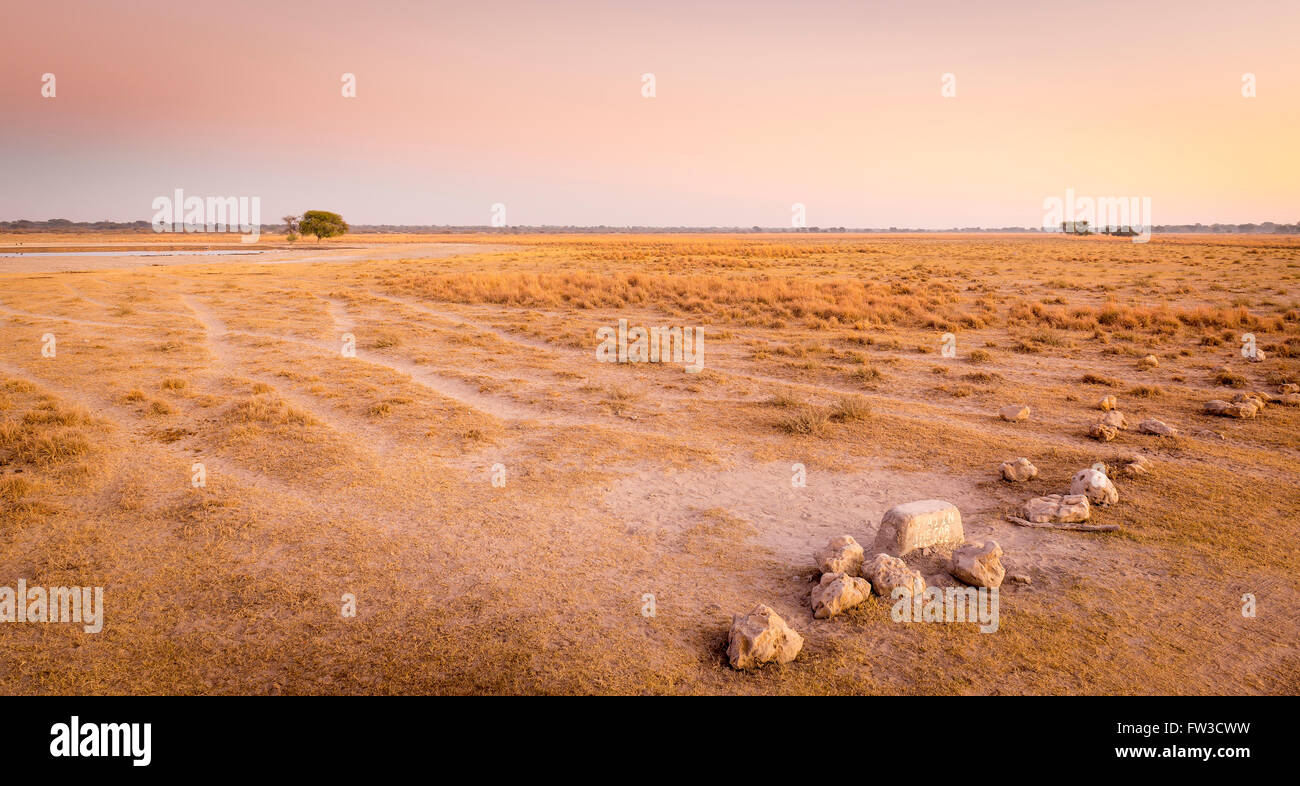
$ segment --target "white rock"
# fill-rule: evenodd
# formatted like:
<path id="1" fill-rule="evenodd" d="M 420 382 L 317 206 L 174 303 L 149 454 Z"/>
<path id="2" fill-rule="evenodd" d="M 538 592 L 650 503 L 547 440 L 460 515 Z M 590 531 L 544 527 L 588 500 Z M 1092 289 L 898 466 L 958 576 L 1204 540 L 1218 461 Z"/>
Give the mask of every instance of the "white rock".
<path id="1" fill-rule="evenodd" d="M 883 598 L 894 600 L 893 593 L 896 588 L 904 588 L 903 597 L 911 598 L 919 596 L 924 592 L 925 586 L 924 578 L 919 571 L 912 570 L 900 559 L 881 553 L 863 564 L 863 573 L 869 580 L 874 591 Z"/>
<path id="2" fill-rule="evenodd" d="M 1001 473 L 1003 478 L 1008 481 L 1015 482 L 1023 482 L 1032 479 L 1038 475 L 1038 470 L 1027 458 L 1021 457 L 1012 462 L 1004 462 L 1001 466 Z"/>
<path id="3" fill-rule="evenodd" d="M 1019 422 L 1027 419 L 1030 415 L 1030 411 L 1029 407 L 1021 405 L 1010 405 L 1002 408 L 999 412 L 1000 417 L 1005 421 L 1014 422 Z"/>
<path id="4" fill-rule="evenodd" d="M 1072 479 L 1070 491 L 1071 495 L 1085 495 L 1090 503 L 1098 505 L 1106 505 L 1115 504 L 1118 500 L 1118 491 L 1106 474 L 1098 470 L 1090 468 L 1078 471 Z"/>
<path id="5" fill-rule="evenodd" d="M 1128 424 L 1124 415 L 1117 410 L 1110 410 L 1105 413 L 1099 422 L 1117 429 L 1123 429 L 1127 428 Z"/>
<path id="6" fill-rule="evenodd" d="M 795 659 L 803 645 L 803 638 L 786 624 L 784 620 L 765 604 L 759 604 L 747 615 L 734 617 L 730 631 L 727 652 L 730 664 L 737 669 L 754 669 L 770 662 L 787 663 Z"/>
<path id="7" fill-rule="evenodd" d="M 866 600 L 872 591 L 872 585 L 865 579 L 837 572 L 823 574 L 819 583 L 812 591 L 811 599 L 815 618 L 822 619 L 829 618 Z"/>
<path id="8" fill-rule="evenodd" d="M 1144 455 L 1136 454 L 1128 459 L 1128 463 L 1121 470 L 1122 473 L 1130 476 L 1138 476 L 1148 474 L 1151 466 L 1150 462 Z"/>
<path id="9" fill-rule="evenodd" d="M 1176 436 L 1177 432 L 1174 428 L 1157 419 L 1150 418 L 1142 421 L 1138 424 L 1138 431 L 1142 433 L 1168 437 Z"/>
<path id="10" fill-rule="evenodd" d="M 1237 418 L 1252 418 L 1256 416 L 1259 408 L 1252 402 L 1237 402 L 1231 403 L 1220 400 L 1211 400 L 1204 405 L 1204 413 L 1212 415 Z"/>
<path id="11" fill-rule="evenodd" d="M 1020 517 L 1034 523 L 1074 523 L 1086 521 L 1090 515 L 1089 499 L 1084 495 L 1061 495 L 1057 494 L 1033 498 L 1023 504 Z"/>
<path id="12" fill-rule="evenodd" d="M 1097 422 L 1089 428 L 1088 435 L 1100 441 L 1106 442 L 1114 440 L 1118 434 L 1118 428 L 1103 422 Z"/>
<path id="13" fill-rule="evenodd" d="M 902 556 L 914 550 L 939 545 L 958 545 L 965 541 L 960 511 L 951 503 L 941 500 L 930 499 L 912 502 L 897 506 L 887 511 L 883 517 L 872 549 Z"/>
<path id="14" fill-rule="evenodd" d="M 846 534 L 833 539 L 820 551 L 814 555 L 818 568 L 824 573 L 847 573 L 854 576 L 859 572 L 864 556 L 864 550 L 851 535 Z"/>
<path id="15" fill-rule="evenodd" d="M 1231 403 L 1237 404 L 1250 403 L 1255 405 L 1257 412 L 1262 412 L 1266 407 L 1268 399 L 1268 394 L 1263 394 L 1251 392 L 1249 393 L 1238 393 L 1233 396 Z"/>
<path id="16" fill-rule="evenodd" d="M 950 566 L 950 573 L 959 580 L 972 586 L 994 588 L 1000 587 L 1005 575 L 1005 570 L 1000 561 L 1003 552 L 997 541 L 988 541 L 982 544 L 967 544 L 960 547 L 953 554 Z"/>

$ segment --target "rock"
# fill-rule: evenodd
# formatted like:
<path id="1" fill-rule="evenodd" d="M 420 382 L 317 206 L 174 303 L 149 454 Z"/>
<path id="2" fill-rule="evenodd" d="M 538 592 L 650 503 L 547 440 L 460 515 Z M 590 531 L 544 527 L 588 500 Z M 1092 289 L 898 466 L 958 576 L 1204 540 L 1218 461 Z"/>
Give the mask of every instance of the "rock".
<path id="1" fill-rule="evenodd" d="M 1005 480 L 1013 482 L 1023 482 L 1032 479 L 1038 475 L 1038 470 L 1027 458 L 1021 457 L 1012 462 L 1004 462 L 1001 466 L 1001 475 Z"/>
<path id="2" fill-rule="evenodd" d="M 727 654 L 733 669 L 755 669 L 769 662 L 788 663 L 795 659 L 803 645 L 803 638 L 786 624 L 784 620 L 765 604 L 759 604 L 748 615 L 734 616 L 728 639 Z"/>
<path id="3" fill-rule="evenodd" d="M 1283 395 L 1290 394 L 1300 394 L 1300 384 L 1290 383 L 1284 383 L 1279 386 L 1279 393 Z"/>
<path id="4" fill-rule="evenodd" d="M 1257 412 L 1261 412 L 1265 409 L 1267 402 L 1264 395 L 1257 393 L 1236 393 L 1230 403 L 1240 404 L 1245 403 L 1251 403 L 1256 406 Z"/>
<path id="5" fill-rule="evenodd" d="M 1142 433 L 1168 437 L 1176 436 L 1176 430 L 1158 419 L 1148 419 L 1141 421 L 1138 425 L 1138 431 Z"/>
<path id="6" fill-rule="evenodd" d="M 1019 405 L 1010 405 L 1002 408 L 999 412 L 1000 417 L 1004 420 L 1010 422 L 1019 422 L 1027 419 L 1030 414 L 1030 410 L 1027 406 Z"/>
<path id="7" fill-rule="evenodd" d="M 1071 483 L 1070 494 L 1075 495 L 1085 495 L 1090 503 L 1098 505 L 1108 505 L 1118 503 L 1118 491 L 1106 474 L 1098 470 L 1090 468 L 1078 471 L 1074 476 Z"/>
<path id="8" fill-rule="evenodd" d="M 1266 358 L 1266 353 L 1261 349 L 1255 349 L 1253 354 L 1247 356 L 1247 360 L 1254 362 L 1263 362 Z"/>
<path id="9" fill-rule="evenodd" d="M 1091 426 L 1088 432 L 1088 436 L 1104 442 L 1112 441 L 1118 434 L 1118 428 L 1107 424 L 1103 422 L 1097 422 Z"/>
<path id="10" fill-rule="evenodd" d="M 902 556 L 913 550 L 939 545 L 958 545 L 965 541 L 960 511 L 951 503 L 941 500 L 930 499 L 912 502 L 896 506 L 884 514 L 873 545 L 874 550 Z"/>
<path id="11" fill-rule="evenodd" d="M 1089 499 L 1084 495 L 1061 495 L 1057 494 L 1033 498 L 1023 504 L 1020 517 L 1035 523 L 1076 523 L 1086 521 L 1090 515 Z"/>
<path id="12" fill-rule="evenodd" d="M 1123 429 L 1127 428 L 1128 424 L 1124 415 L 1117 410 L 1106 411 L 1099 422 L 1117 429 Z"/>
<path id="13" fill-rule="evenodd" d="M 1286 393 L 1277 397 L 1276 403 L 1286 406 L 1300 406 L 1300 393 Z"/>
<path id="14" fill-rule="evenodd" d="M 904 596 L 910 598 L 918 596 L 926 589 L 924 579 L 919 572 L 909 569 L 903 560 L 881 553 L 863 564 L 863 573 L 869 580 L 874 591 L 883 598 L 894 600 L 893 593 L 895 589 L 901 587 L 905 589 Z"/>
<path id="15" fill-rule="evenodd" d="M 1106 395 L 1098 403 L 1098 408 L 1104 411 L 1109 411 L 1113 409 L 1117 406 L 1117 398 L 1113 395 Z"/>
<path id="16" fill-rule="evenodd" d="M 813 589 L 811 597 L 815 618 L 822 619 L 829 618 L 866 600 L 872 590 L 872 585 L 865 579 L 839 572 L 823 574 L 818 586 Z M 861 567 L 861 558 L 857 566 Z"/>
<path id="17" fill-rule="evenodd" d="M 1144 455 L 1138 454 L 1131 457 L 1126 465 L 1121 471 L 1125 474 L 1131 476 L 1139 476 L 1148 474 L 1150 470 L 1150 462 Z"/>
<path id="18" fill-rule="evenodd" d="M 1148 355 L 1139 360 L 1139 368 L 1146 370 L 1153 369 L 1159 366 L 1159 361 L 1157 357 L 1153 355 Z"/>
<path id="19" fill-rule="evenodd" d="M 1003 551 L 995 541 L 988 541 L 982 544 L 969 544 L 959 547 L 953 554 L 949 571 L 954 577 L 967 584 L 978 587 L 996 588 L 1000 586 L 1005 576 L 1005 570 L 1000 561 Z"/>
<path id="20" fill-rule="evenodd" d="M 1257 413 L 1258 409 L 1253 402 L 1237 402 L 1231 403 L 1220 400 L 1211 400 L 1204 405 L 1205 414 L 1237 418 L 1253 418 Z"/>
<path id="21" fill-rule="evenodd" d="M 1013 574 L 1009 577 L 1012 582 L 1020 584 L 1029 585 L 1033 582 L 1030 576 L 1026 574 Z"/>
<path id="22" fill-rule="evenodd" d="M 820 551 L 814 555 L 818 568 L 825 574 L 844 573 L 855 575 L 859 572 L 864 556 L 864 550 L 851 535 L 843 535 L 833 539 Z"/>

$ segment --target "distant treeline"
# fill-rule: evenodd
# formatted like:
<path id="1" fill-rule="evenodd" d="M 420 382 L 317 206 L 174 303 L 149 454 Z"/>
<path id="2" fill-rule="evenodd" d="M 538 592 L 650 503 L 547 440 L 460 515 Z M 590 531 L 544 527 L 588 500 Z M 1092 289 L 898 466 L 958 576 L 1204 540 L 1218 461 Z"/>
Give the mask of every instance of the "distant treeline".
<path id="1" fill-rule="evenodd" d="M 787 227 L 713 227 L 591 226 L 560 226 L 556 225 L 492 227 L 487 226 L 413 225 L 354 225 L 350 226 L 352 234 L 593 234 L 754 233 L 829 234 L 852 233 L 1056 233 L 1060 230 L 1019 227 L 955 227 L 947 229 L 918 229 L 902 227 L 876 228 L 816 227 L 797 228 Z M 117 222 L 113 221 L 78 222 L 65 219 L 51 219 L 42 221 L 24 220 L 0 221 L 0 232 L 47 232 L 124 231 L 153 232 L 150 221 Z M 1205 224 L 1157 225 L 1152 228 L 1154 233 L 1293 234 L 1300 234 L 1300 222 L 1289 224 L 1263 222 L 1242 224 Z M 261 231 L 267 233 L 282 233 L 287 229 L 283 223 L 263 225 Z"/>

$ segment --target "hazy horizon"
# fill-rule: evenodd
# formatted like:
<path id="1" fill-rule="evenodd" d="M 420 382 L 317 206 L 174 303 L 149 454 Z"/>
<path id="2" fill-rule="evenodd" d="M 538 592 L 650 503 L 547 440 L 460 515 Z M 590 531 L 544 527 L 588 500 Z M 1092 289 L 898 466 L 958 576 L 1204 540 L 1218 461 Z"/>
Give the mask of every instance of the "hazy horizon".
<path id="1" fill-rule="evenodd" d="M 128 12 L 60 1 L 13 9 L 0 49 L 0 100 L 8 111 L 0 135 L 0 164 L 8 175 L 0 215 L 20 220 L 149 221 L 152 200 L 180 188 L 196 196 L 260 196 L 263 224 L 310 207 L 338 211 L 354 224 L 489 225 L 493 204 L 505 204 L 507 225 L 788 227 L 793 203 L 805 204 L 808 227 L 1039 227 L 1045 198 L 1065 195 L 1151 197 L 1153 224 L 1294 222 L 1300 199 L 1300 161 L 1292 140 L 1300 121 L 1300 62 L 1295 56 L 1300 4 L 1272 1 L 1241 2 L 1224 12 L 1172 3 L 1093 3 L 1086 12 L 1023 2 L 984 9 L 948 2 L 920 5 L 823 2 L 792 8 L 779 3 L 668 3 L 619 9 L 584 2 L 468 8 L 446 4 L 359 6 L 333 1 L 266 6 L 239 0 L 214 10 L 145 0 Z M 1242 97 L 1242 74 L 1255 74 L 1258 95 Z M 342 74 L 356 77 L 356 98 L 341 96 Z M 956 97 L 941 96 L 943 74 L 955 75 Z M 40 94 L 45 73 L 56 75 L 56 97 Z M 655 98 L 642 97 L 644 73 L 655 74 Z"/>

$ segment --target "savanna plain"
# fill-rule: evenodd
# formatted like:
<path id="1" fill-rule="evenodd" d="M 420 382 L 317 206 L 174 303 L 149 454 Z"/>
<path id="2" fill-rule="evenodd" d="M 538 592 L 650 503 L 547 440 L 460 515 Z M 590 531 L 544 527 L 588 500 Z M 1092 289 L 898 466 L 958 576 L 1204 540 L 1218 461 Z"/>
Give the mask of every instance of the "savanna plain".
<path id="1" fill-rule="evenodd" d="M 0 258 L 0 585 L 104 586 L 104 629 L 96 635 L 69 624 L 0 625 L 0 692 L 8 694 L 658 693 L 971 694 L 1300 694 L 1300 408 L 1285 398 L 1300 380 L 1300 239 L 1277 236 L 1157 236 L 1145 244 L 1123 238 L 1014 235 L 753 235 L 348 236 L 283 252 L 273 265 L 257 256 L 151 258 L 120 267 L 97 257 L 58 266 Z M 960 508 L 968 541 L 997 540 L 1007 572 L 1028 580 L 1002 584 L 999 625 L 895 623 L 880 596 L 829 619 L 814 619 L 809 597 L 820 575 L 811 554 L 842 533 L 869 545 L 886 509 L 918 499 L 945 499 Z M 1120 502 L 1094 509 L 1090 521 L 1117 531 L 1082 532 L 1022 527 L 1007 520 L 1028 497 L 1067 492 L 1073 474 L 1100 462 L 1114 479 Z M 598 329 L 627 324 L 704 328 L 704 364 L 597 362 Z M 732 616 L 766 603 L 806 639 L 797 660 L 752 671 L 732 670 L 725 653 Z M 229 236 L 0 236 L 0 247 L 101 248 L 117 244 L 230 243 Z M 1088 436 L 1108 395 L 1130 424 L 1154 417 L 1177 429 L 1173 437 L 1124 428 L 1109 442 Z M 1206 415 L 1205 402 L 1254 392 L 1272 401 L 1250 419 Z M 915 553 L 906 561 L 935 585 L 952 584 L 938 554 Z M 1004 481 L 998 467 L 1023 455 L 1040 471 L 1023 484 Z M 1005 405 L 1027 405 L 1029 418 L 1010 423 L 997 415 Z M 1137 454 L 1150 464 L 1146 474 L 1120 474 Z M 1246 333 L 1264 354 L 1258 363 L 1242 353 Z M 355 596 L 356 616 L 342 615 L 343 595 Z"/>

